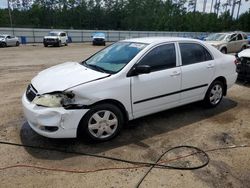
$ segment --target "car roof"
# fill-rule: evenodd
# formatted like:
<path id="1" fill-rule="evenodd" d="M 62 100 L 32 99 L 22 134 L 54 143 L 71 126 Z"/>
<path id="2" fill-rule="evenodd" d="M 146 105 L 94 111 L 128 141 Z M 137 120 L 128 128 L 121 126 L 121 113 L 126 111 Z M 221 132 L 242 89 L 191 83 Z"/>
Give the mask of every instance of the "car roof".
<path id="1" fill-rule="evenodd" d="M 51 31 L 48 33 L 65 33 L 65 31 Z"/>
<path id="2" fill-rule="evenodd" d="M 131 42 L 140 43 L 151 44 L 156 43 L 171 42 L 186 41 L 195 42 L 199 42 L 199 43 L 202 41 L 198 40 L 189 38 L 175 37 L 144 37 L 142 38 L 135 38 L 123 40 L 123 42 Z"/>

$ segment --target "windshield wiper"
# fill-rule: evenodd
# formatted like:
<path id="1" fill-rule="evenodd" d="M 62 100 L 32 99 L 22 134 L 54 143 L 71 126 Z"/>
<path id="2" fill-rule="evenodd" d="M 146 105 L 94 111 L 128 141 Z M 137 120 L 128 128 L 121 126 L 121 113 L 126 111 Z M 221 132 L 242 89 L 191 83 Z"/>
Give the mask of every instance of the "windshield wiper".
<path id="1" fill-rule="evenodd" d="M 103 68 L 96 65 L 91 64 L 87 64 L 86 61 L 81 62 L 83 63 L 83 65 L 89 68 L 96 70 L 100 72 L 111 74 L 114 73 Z"/>

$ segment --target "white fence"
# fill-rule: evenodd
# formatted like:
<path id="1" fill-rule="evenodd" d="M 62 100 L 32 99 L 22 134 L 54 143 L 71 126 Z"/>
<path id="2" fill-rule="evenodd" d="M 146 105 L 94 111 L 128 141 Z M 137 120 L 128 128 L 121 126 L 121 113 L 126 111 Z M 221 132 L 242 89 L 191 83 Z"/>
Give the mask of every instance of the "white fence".
<path id="1" fill-rule="evenodd" d="M 66 30 L 68 29 L 62 31 L 66 31 L 71 38 L 73 43 L 74 42 L 88 42 L 92 40 L 91 36 L 95 32 L 104 32 L 106 35 L 106 41 L 110 41 L 111 42 L 125 39 L 130 38 L 144 37 L 157 36 L 167 36 L 188 37 L 195 38 L 206 35 L 209 33 L 201 32 L 171 32 L 141 31 L 125 31 L 103 30 Z M 1 28 L 0 26 L 0 34 L 8 34 L 20 37 L 25 37 L 27 43 L 39 43 L 43 41 L 43 37 L 48 34 L 51 30 L 52 29 L 44 29 L 22 28 Z"/>

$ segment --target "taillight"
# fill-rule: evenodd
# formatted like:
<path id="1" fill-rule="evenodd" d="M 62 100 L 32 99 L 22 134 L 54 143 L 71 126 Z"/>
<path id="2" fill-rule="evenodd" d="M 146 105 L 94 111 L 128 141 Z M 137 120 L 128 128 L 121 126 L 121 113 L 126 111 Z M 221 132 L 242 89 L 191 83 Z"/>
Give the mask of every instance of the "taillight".
<path id="1" fill-rule="evenodd" d="M 234 62 L 236 66 L 237 65 L 240 64 L 240 62 L 241 64 L 240 59 L 236 58 Z"/>

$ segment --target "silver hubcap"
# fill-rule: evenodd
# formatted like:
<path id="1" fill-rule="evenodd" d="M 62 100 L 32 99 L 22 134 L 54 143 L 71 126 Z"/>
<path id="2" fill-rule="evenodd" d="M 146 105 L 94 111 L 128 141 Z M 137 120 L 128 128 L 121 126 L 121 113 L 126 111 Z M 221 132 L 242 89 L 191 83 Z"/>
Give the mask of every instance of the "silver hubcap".
<path id="1" fill-rule="evenodd" d="M 215 85 L 214 85 L 210 93 L 210 100 L 211 104 L 215 105 L 219 103 L 222 97 L 223 92 L 222 94 L 223 89 L 222 91 L 222 86 L 218 84 L 217 84 Z"/>
<path id="2" fill-rule="evenodd" d="M 112 135 L 113 135 L 117 128 L 118 124 L 118 120 L 115 114 L 110 111 L 106 110 L 102 110 L 95 113 L 91 116 L 88 123 L 88 127 L 89 131 L 94 137 L 99 138 L 106 138 L 111 136 Z"/>

